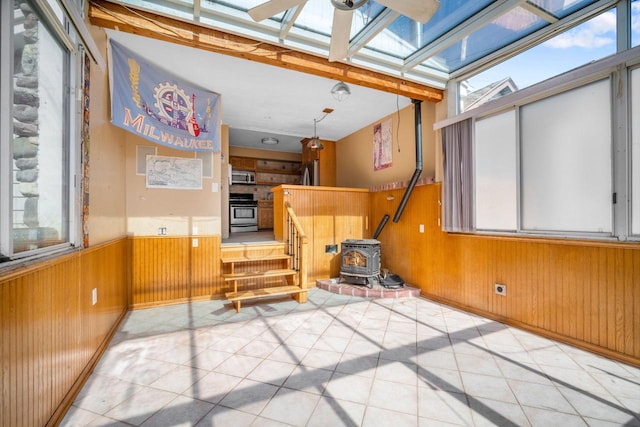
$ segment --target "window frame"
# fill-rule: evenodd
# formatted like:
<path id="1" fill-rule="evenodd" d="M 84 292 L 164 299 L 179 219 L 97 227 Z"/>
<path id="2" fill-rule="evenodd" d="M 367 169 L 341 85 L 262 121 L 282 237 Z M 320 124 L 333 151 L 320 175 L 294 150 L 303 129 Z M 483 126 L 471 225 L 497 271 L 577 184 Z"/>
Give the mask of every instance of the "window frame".
<path id="1" fill-rule="evenodd" d="M 64 14 L 64 22 L 60 22 L 47 0 L 33 0 L 28 2 L 49 34 L 60 47 L 63 55 L 63 70 L 59 80 L 62 84 L 63 102 L 63 120 L 61 156 L 63 170 L 62 175 L 63 192 L 62 211 L 62 231 L 66 231 L 65 241 L 54 245 L 14 253 L 13 226 L 13 161 L 12 148 L 13 138 L 13 91 L 12 84 L 14 64 L 14 54 L 13 19 L 14 7 L 12 2 L 2 2 L 0 8 L 0 49 L 0 219 L 0 269 L 34 259 L 75 249 L 82 246 L 81 202 L 82 197 L 78 176 L 81 169 L 81 128 L 82 124 L 83 60 L 85 53 L 78 39 L 78 34 L 64 9 L 70 4 L 65 1 L 54 5 Z"/>
<path id="2" fill-rule="evenodd" d="M 498 235 L 520 237 L 566 238 L 582 240 L 594 240 L 608 242 L 640 242 L 640 234 L 632 234 L 631 223 L 632 219 L 631 204 L 631 158 L 629 154 L 632 147 L 631 132 L 631 104 L 629 83 L 631 70 L 640 67 L 640 46 L 633 48 L 592 63 L 490 102 L 477 108 L 435 123 L 434 130 L 438 130 L 451 124 L 470 118 L 477 120 L 501 113 L 515 108 L 518 133 L 516 142 L 518 154 L 520 158 L 520 107 L 603 79 L 610 79 L 612 84 L 610 104 L 612 109 L 612 176 L 613 190 L 617 196 L 617 203 L 612 203 L 613 215 L 613 232 L 605 235 L 601 233 L 545 231 L 523 230 L 521 220 L 521 166 L 518 158 L 517 175 L 518 194 L 517 198 L 518 220 L 518 228 L 516 232 L 474 229 L 473 233 L 480 235 Z M 473 208 L 475 213 L 475 199 Z"/>

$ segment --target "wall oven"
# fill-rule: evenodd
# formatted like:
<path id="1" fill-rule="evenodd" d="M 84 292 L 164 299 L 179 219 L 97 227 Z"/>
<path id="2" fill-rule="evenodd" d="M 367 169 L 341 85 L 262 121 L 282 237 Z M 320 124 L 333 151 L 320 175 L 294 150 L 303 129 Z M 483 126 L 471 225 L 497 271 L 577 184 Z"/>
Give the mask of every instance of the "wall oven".
<path id="1" fill-rule="evenodd" d="M 229 198 L 230 216 L 230 232 L 245 232 L 258 231 L 258 214 L 257 210 L 258 202 L 253 200 L 253 194 L 245 194 L 231 193 Z"/>

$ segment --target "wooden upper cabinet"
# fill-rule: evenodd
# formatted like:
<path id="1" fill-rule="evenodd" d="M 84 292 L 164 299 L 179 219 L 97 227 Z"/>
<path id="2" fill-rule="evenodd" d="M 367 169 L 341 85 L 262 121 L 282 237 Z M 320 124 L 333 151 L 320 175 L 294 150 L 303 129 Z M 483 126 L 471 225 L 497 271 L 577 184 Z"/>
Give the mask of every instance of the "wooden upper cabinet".
<path id="1" fill-rule="evenodd" d="M 258 159 L 256 162 L 256 183 L 259 184 L 271 185 L 288 184 L 301 184 L 301 163 L 296 161 Z"/>
<path id="2" fill-rule="evenodd" d="M 292 160 L 264 159 L 260 159 L 248 157 L 230 156 L 229 161 L 233 169 L 238 170 L 256 171 L 256 185 L 268 185 L 273 186 L 283 184 L 300 184 L 302 171 L 301 162 Z"/>
<path id="3" fill-rule="evenodd" d="M 238 170 L 256 171 L 256 159 L 247 157 L 230 156 L 229 162 L 233 169 Z"/>

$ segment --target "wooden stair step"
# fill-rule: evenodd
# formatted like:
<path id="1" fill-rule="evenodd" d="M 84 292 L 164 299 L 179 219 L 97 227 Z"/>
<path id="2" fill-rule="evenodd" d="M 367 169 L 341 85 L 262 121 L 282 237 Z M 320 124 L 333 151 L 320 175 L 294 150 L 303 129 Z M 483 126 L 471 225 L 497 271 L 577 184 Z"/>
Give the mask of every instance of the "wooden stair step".
<path id="1" fill-rule="evenodd" d="M 239 280 L 256 278 L 275 277 L 279 277 L 294 276 L 299 273 L 292 269 L 274 269 L 276 270 L 254 271 L 239 272 L 223 274 L 224 280 L 227 281 Z"/>
<path id="2" fill-rule="evenodd" d="M 273 287 L 239 291 L 235 292 L 229 292 L 225 294 L 226 298 L 231 301 L 238 301 L 255 298 L 283 295 L 305 292 L 308 290 L 295 286 L 280 286 L 276 287 Z"/>
<path id="3" fill-rule="evenodd" d="M 286 260 L 291 258 L 291 256 L 286 254 L 273 254 L 269 255 L 257 255 L 254 257 L 241 256 L 239 257 L 222 257 L 222 263 L 225 264 L 237 263 L 250 262 L 255 262 L 275 260 Z"/>

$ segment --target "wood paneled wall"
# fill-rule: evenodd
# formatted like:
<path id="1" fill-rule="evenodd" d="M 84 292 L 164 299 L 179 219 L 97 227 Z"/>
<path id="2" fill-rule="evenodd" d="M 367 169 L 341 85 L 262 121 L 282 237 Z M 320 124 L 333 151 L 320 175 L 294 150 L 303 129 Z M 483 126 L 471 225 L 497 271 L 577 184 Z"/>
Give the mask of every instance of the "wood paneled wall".
<path id="1" fill-rule="evenodd" d="M 421 288 L 423 295 L 447 303 L 595 351 L 640 366 L 640 244 L 611 244 L 599 242 L 481 236 L 443 233 L 439 225 L 440 211 L 439 203 L 440 185 L 417 186 L 398 223 L 389 222 L 380 236 L 383 266 L 398 274 L 408 283 Z M 378 222 L 386 212 L 392 217 L 404 190 L 371 193 L 373 219 Z M 494 293 L 495 282 L 507 285 L 507 297 Z M 420 224 L 424 224 L 425 232 L 420 234 Z"/>
<path id="2" fill-rule="evenodd" d="M 221 273 L 220 251 L 221 241 L 220 236 L 149 237 L 131 237 L 131 283 L 129 304 L 133 308 L 137 308 L 161 304 L 223 296 L 225 291 Z M 197 248 L 192 244 L 195 238 L 198 242 Z"/>
<path id="3" fill-rule="evenodd" d="M 274 215 L 276 219 L 283 218 L 282 211 L 283 202 L 287 201 L 291 204 L 309 239 L 311 264 L 309 265 L 308 276 L 308 281 L 339 276 L 340 264 L 340 253 L 334 254 L 326 253 L 326 245 L 337 244 L 339 252 L 341 241 L 351 238 L 366 238 L 371 234 L 369 219 L 369 190 L 363 189 L 305 186 L 279 186 L 274 191 Z M 277 239 L 282 239 L 284 224 L 274 224 L 274 231 Z"/>
<path id="4" fill-rule="evenodd" d="M 19 269 L 0 275 L 0 365 L 2 372 L 0 426 L 33 426 L 56 425 L 82 384 L 77 381 L 84 377 L 104 348 L 127 308 L 126 297 L 127 270 L 126 265 L 126 238 Z M 98 294 L 97 304 L 92 306 L 92 291 L 96 287 Z"/>

